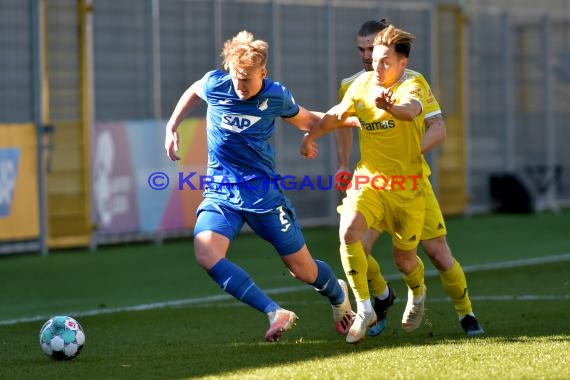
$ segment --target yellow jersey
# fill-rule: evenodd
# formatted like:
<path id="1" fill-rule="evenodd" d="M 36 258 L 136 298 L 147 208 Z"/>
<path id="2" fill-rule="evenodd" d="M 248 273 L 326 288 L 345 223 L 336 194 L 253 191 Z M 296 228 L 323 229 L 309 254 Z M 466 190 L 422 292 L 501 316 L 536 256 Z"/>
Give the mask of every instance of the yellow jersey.
<path id="1" fill-rule="evenodd" d="M 341 82 L 338 93 L 338 102 L 341 102 L 347 90 L 354 81 L 357 78 L 362 74 L 366 72 L 365 70 L 361 70 L 350 77 L 342 79 Z"/>
<path id="2" fill-rule="evenodd" d="M 419 73 L 412 70 L 406 69 L 400 79 L 391 88 L 396 104 L 399 98 L 414 98 L 422 104 L 422 112 L 411 121 L 398 120 L 389 113 L 376 107 L 375 100 L 381 88 L 375 84 L 374 71 L 357 73 L 352 77 L 344 80 L 339 91 L 339 97 L 345 87 L 346 91 L 340 104 L 341 110 L 356 115 L 362 126 L 359 130 L 360 150 L 361 158 L 355 170 L 355 175 L 374 176 L 380 175 L 390 180 L 396 177 L 429 177 L 429 168 L 421 153 L 421 140 L 425 132 L 424 123 L 425 118 L 441 113 L 440 107 L 424 77 Z M 420 188 L 423 181 L 416 181 Z M 409 184 L 406 189 L 410 188 Z"/>
<path id="3" fill-rule="evenodd" d="M 365 70 L 362 70 L 349 77 L 342 79 L 341 82 L 338 93 L 338 101 L 341 102 L 346 92 L 352 83 L 362 74 L 366 72 Z M 427 81 L 424 76 L 420 73 L 409 69 L 405 69 L 405 72 L 409 72 L 420 77 L 427 87 L 429 95 L 433 96 L 431 89 Z M 431 170 L 424 157 L 422 157 L 423 161 L 423 168 L 424 176 L 428 178 L 431 174 Z M 424 118 L 435 115 L 442 112 L 439 109 L 439 112 L 434 112 L 427 115 Z M 425 127 L 424 132 L 425 134 Z"/>

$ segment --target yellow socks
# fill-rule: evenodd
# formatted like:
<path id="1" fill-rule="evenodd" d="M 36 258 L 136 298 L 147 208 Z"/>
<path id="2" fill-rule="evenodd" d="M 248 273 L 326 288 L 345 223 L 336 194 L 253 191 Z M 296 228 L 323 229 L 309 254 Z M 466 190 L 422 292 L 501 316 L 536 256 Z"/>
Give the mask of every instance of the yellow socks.
<path id="1" fill-rule="evenodd" d="M 370 299 L 370 294 L 367 279 L 367 275 L 368 265 L 366 255 L 361 242 L 357 241 L 356 243 L 348 244 L 341 244 L 340 249 L 342 265 L 350 285 L 357 301 L 362 301 Z"/>
<path id="2" fill-rule="evenodd" d="M 468 292 L 465 274 L 461 266 L 457 260 L 455 260 L 451 268 L 445 272 L 439 271 L 442 286 L 451 299 L 456 310 L 460 317 L 472 312 L 472 308 Z"/>
<path id="3" fill-rule="evenodd" d="M 387 283 L 382 275 L 379 263 L 375 259 L 372 255 L 368 255 L 367 258 L 368 267 L 367 274 L 368 285 L 369 289 L 373 296 L 380 296 L 386 291 L 387 287 Z"/>
<path id="4" fill-rule="evenodd" d="M 417 256 L 416 256 L 418 263 L 416 267 L 411 273 L 407 274 L 403 274 L 403 278 L 407 285 L 412 291 L 414 295 L 414 298 L 418 297 L 423 295 L 425 286 L 424 281 L 424 266 L 422 260 Z"/>

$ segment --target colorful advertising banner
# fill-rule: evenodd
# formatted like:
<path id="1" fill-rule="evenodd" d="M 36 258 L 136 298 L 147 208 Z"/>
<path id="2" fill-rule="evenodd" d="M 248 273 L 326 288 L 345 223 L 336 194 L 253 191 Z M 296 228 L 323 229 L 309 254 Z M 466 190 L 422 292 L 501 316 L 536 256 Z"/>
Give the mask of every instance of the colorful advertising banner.
<path id="1" fill-rule="evenodd" d="M 92 172 L 93 201 L 96 223 L 96 231 L 118 233 L 134 232 L 138 231 L 138 214 L 133 169 L 129 152 L 129 145 L 125 129 L 125 124 L 120 122 L 97 123 L 93 148 Z"/>
<path id="2" fill-rule="evenodd" d="M 195 222 L 195 211 L 201 199 L 201 191 L 188 188 L 180 190 L 177 185 L 178 173 L 188 171 L 205 174 L 206 162 L 205 120 L 201 119 L 189 119 L 182 123 L 179 129 L 181 140 L 180 155 L 181 161 L 177 163 L 171 162 L 166 156 L 164 148 L 164 135 L 165 121 L 148 120 L 144 121 L 131 121 L 96 124 L 92 165 L 93 200 L 95 220 L 98 234 L 149 233 L 161 231 L 191 229 Z"/>
<path id="3" fill-rule="evenodd" d="M 38 238 L 39 232 L 38 183 L 36 132 L 35 126 L 31 124 L 24 125 L 0 125 L 0 241 L 8 241 L 32 239 Z"/>

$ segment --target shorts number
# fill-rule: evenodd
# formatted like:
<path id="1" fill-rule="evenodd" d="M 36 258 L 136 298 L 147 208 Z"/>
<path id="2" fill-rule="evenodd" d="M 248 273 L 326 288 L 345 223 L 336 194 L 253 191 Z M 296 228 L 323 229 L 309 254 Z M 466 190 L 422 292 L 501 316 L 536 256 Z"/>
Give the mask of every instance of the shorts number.
<path id="1" fill-rule="evenodd" d="M 279 206 L 277 209 L 279 210 L 279 215 L 280 221 L 283 227 L 281 229 L 282 232 L 286 232 L 290 227 L 291 224 L 290 223 L 286 217 L 286 213 L 283 209 L 283 206 Z"/>

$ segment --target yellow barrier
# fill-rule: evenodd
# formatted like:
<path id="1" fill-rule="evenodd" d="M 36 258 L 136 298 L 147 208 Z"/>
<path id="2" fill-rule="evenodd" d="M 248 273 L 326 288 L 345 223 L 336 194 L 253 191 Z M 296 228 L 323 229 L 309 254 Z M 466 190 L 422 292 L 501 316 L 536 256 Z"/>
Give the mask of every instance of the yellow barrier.
<path id="1" fill-rule="evenodd" d="M 36 131 L 34 124 L 25 124 L 19 125 L 11 124 L 9 125 L 0 125 L 0 241 L 32 239 L 39 238 L 38 177 Z"/>

